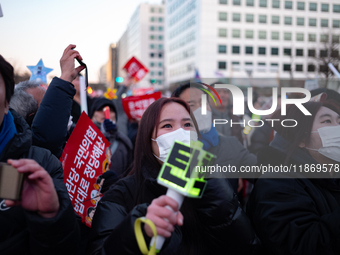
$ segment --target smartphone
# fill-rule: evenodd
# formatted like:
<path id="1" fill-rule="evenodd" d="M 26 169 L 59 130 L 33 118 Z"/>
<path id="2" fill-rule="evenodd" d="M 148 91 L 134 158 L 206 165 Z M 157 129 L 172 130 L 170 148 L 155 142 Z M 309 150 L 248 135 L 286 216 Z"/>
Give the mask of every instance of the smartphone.
<path id="1" fill-rule="evenodd" d="M 21 194 L 23 183 L 24 176 L 23 174 L 18 172 L 17 169 L 10 165 L 5 163 L 0 163 L 0 198 L 4 199 L 15 200 L 20 200 L 21 198 Z"/>

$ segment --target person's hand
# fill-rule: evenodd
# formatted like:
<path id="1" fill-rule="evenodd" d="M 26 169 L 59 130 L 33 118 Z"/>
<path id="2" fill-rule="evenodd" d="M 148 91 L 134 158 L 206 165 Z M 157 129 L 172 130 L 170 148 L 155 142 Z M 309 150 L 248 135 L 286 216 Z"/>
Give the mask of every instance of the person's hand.
<path id="1" fill-rule="evenodd" d="M 48 172 L 35 161 L 31 159 L 26 159 L 12 160 L 10 159 L 6 162 L 11 165 L 15 168 L 21 173 L 26 174 L 23 185 L 22 192 L 21 201 L 5 200 L 5 204 L 10 207 L 19 205 L 23 208 L 27 210 L 36 212 L 45 218 L 51 218 L 56 216 L 59 210 L 60 205 L 53 181 L 51 177 Z"/>
<path id="2" fill-rule="evenodd" d="M 82 71 L 85 67 L 86 66 L 78 66 L 76 69 L 74 62 L 75 58 L 79 59 L 77 60 L 82 60 L 82 58 L 79 53 L 79 52 L 73 49 L 77 46 L 76 45 L 70 44 L 64 51 L 64 52 L 60 60 L 61 72 L 60 80 L 61 79 L 62 79 L 66 81 L 71 82 L 77 77 L 78 73 Z"/>
<path id="3" fill-rule="evenodd" d="M 164 195 L 157 198 L 152 201 L 151 205 L 148 206 L 147 211 L 146 218 L 152 221 L 155 225 L 157 230 L 157 234 L 164 237 L 168 238 L 174 230 L 174 226 L 176 225 L 183 226 L 183 216 L 178 209 L 178 203 L 170 197 Z M 146 233 L 149 237 L 153 237 L 153 232 L 149 226 L 145 224 L 144 229 Z"/>
<path id="4" fill-rule="evenodd" d="M 126 79 L 126 83 L 125 81 L 124 86 L 129 87 L 134 81 L 134 77 L 130 76 L 129 75 Z"/>
<path id="5" fill-rule="evenodd" d="M 116 124 L 111 121 L 112 120 L 106 119 L 105 119 L 103 124 L 105 131 L 109 133 L 113 133 L 116 129 Z"/>

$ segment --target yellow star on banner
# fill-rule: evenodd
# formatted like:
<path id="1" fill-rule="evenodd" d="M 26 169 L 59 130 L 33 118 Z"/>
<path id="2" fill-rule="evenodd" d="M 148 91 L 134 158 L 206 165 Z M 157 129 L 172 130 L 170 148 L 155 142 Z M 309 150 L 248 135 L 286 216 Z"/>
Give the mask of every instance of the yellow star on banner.
<path id="1" fill-rule="evenodd" d="M 104 93 L 104 97 L 110 100 L 115 99 L 117 99 L 117 94 L 116 96 L 117 89 L 113 89 L 109 88 L 108 87 L 107 92 Z"/>

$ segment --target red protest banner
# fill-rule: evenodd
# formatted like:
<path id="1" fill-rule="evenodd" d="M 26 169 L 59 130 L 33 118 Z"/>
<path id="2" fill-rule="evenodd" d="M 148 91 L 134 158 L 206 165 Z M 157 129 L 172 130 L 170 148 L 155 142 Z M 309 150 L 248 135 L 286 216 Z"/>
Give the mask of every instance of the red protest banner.
<path id="1" fill-rule="evenodd" d="M 154 92 L 156 93 L 139 96 L 133 96 L 127 97 L 122 99 L 123 108 L 129 119 L 140 120 L 144 112 L 147 108 L 150 105 L 155 101 L 160 98 L 161 98 L 161 92 Z"/>
<path id="2" fill-rule="evenodd" d="M 67 188 L 75 212 L 82 218 L 82 222 L 91 227 L 92 218 L 97 204 L 101 197 L 100 189 L 103 183 L 100 176 L 108 170 L 110 169 L 111 157 L 110 144 L 100 131 L 89 118 L 85 112 L 83 112 L 80 117 L 64 149 L 60 160 L 63 166 L 64 172 L 64 182 Z"/>
<path id="3" fill-rule="evenodd" d="M 134 57 L 133 57 L 125 64 L 126 65 L 122 68 L 125 69 L 130 76 L 134 77 L 137 82 L 143 79 L 145 76 L 149 71 L 143 64 Z"/>

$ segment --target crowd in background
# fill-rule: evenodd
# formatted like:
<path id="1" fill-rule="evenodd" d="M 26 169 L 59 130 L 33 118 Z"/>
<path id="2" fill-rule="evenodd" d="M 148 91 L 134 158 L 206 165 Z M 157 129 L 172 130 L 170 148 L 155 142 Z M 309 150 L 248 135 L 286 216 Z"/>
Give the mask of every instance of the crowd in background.
<path id="1" fill-rule="evenodd" d="M 21 201 L 0 200 L 0 254 L 141 254 L 133 231 L 136 218 L 145 217 L 154 223 L 158 234 L 167 238 L 159 254 L 340 254 L 340 184 L 337 178 L 340 161 L 340 94 L 333 90 L 321 88 L 311 91 L 312 100 L 302 105 L 312 114 L 306 117 L 296 105 L 288 105 L 286 115 L 281 115 L 279 99 L 277 109 L 271 116 L 258 116 L 253 127 L 238 125 L 214 125 L 212 119 L 223 119 L 234 122 L 247 122 L 255 117 L 247 108 L 244 116 L 234 115 L 231 94 L 227 89 L 216 88 L 222 104 L 215 104 L 208 95 L 207 114 L 202 114 L 202 97 L 205 87 L 199 83 L 182 84 L 173 91 L 171 97 L 158 99 L 147 108 L 141 120 L 128 120 L 122 106 L 122 94 L 129 90 L 132 80 L 118 87 L 117 99 L 93 98 L 87 96 L 88 116 L 110 143 L 111 165 L 102 188 L 103 197 L 94 212 L 92 228 L 85 226 L 73 210 L 64 181 L 63 169 L 59 159 L 81 115 L 79 79 L 83 66 L 75 67 L 74 59 L 83 60 L 72 44 L 65 49 L 60 61 L 61 76 L 53 78 L 47 90 L 34 81 L 26 81 L 15 84 L 12 66 L 0 55 L 0 161 L 8 163 L 25 175 Z M 190 142 L 189 138 L 202 141 L 204 150 L 216 155 L 215 165 L 237 167 L 262 165 L 283 166 L 322 165 L 325 171 L 313 172 L 276 173 L 245 175 L 215 173 L 207 177 L 207 186 L 201 199 L 185 198 L 180 211 L 176 201 L 166 196 L 166 189 L 157 183 L 157 176 L 174 141 Z M 254 109 L 265 110 L 272 106 L 272 98 L 256 94 L 253 98 Z M 268 117 L 279 120 L 295 119 L 299 124 L 290 128 L 264 121 Z M 143 236 L 149 244 L 153 234 L 148 225 L 143 225 Z M 103 110 L 107 105 L 110 110 L 110 119 L 105 117 Z"/>

